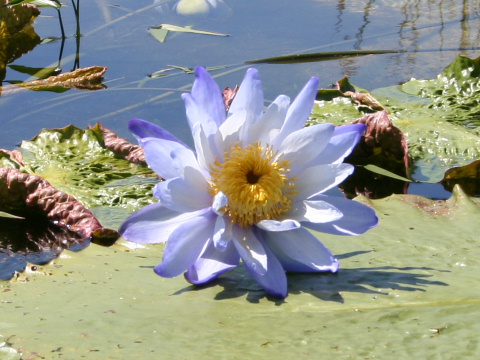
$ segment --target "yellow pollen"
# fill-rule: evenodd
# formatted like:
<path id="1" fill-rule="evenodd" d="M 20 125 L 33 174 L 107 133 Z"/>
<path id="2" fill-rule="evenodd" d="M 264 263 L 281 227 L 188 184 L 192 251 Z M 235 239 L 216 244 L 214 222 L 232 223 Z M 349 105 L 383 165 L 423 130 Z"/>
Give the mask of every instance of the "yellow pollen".
<path id="1" fill-rule="evenodd" d="M 290 210 L 291 199 L 295 194 L 294 178 L 288 177 L 289 169 L 289 164 L 288 160 L 275 159 L 275 153 L 268 147 L 262 147 L 258 142 L 242 147 L 238 144 L 231 146 L 228 151 L 223 154 L 223 163 L 216 159 L 210 170 L 211 177 L 210 182 L 210 193 L 213 197 L 221 190 L 228 200 L 228 204 L 225 210 L 231 221 L 241 226 L 246 227 L 267 219 L 280 219 L 281 215 Z"/>

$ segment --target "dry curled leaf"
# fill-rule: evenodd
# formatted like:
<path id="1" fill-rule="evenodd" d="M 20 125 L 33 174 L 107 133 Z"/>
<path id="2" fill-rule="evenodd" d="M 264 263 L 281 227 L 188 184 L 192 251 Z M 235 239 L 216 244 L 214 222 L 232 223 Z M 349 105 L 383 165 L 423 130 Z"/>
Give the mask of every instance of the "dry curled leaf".
<path id="1" fill-rule="evenodd" d="M 145 163 L 145 159 L 143 149 L 139 145 L 135 145 L 120 137 L 116 134 L 99 123 L 89 127 L 101 133 L 103 139 L 103 143 L 104 147 L 110 150 L 116 155 L 121 157 L 131 162 L 141 163 Z"/>
<path id="2" fill-rule="evenodd" d="M 358 165 L 362 165 L 373 164 L 399 175 L 408 178 L 409 176 L 409 165 L 408 148 L 406 140 L 401 130 L 394 126 L 390 120 L 386 111 L 382 110 L 374 113 L 368 114 L 356 120 L 354 123 L 361 123 L 366 125 L 366 129 L 359 143 L 346 161 Z"/>
<path id="3" fill-rule="evenodd" d="M 46 91 L 53 90 L 56 88 L 84 90 L 96 90 L 105 89 L 106 87 L 101 81 L 107 68 L 102 66 L 93 66 L 85 68 L 77 69 L 73 71 L 59 74 L 43 79 L 21 82 L 14 85 L 3 86 L 2 93 L 8 95 L 26 89 L 36 91 Z"/>
<path id="4" fill-rule="evenodd" d="M 36 175 L 25 174 L 15 169 L 7 168 L 0 168 L 0 211 L 12 212 L 42 214 L 55 224 L 59 226 L 64 226 L 85 238 L 92 238 L 92 242 L 96 242 L 106 245 L 111 244 L 116 241 L 119 235 L 115 230 L 102 227 L 94 215 L 72 196 L 58 190 L 52 186 L 44 179 Z"/>

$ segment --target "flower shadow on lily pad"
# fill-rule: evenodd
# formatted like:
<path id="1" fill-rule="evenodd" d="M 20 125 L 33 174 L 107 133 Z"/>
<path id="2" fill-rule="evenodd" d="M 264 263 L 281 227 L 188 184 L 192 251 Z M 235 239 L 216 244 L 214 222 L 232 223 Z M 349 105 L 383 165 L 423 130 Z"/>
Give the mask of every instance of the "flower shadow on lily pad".
<path id="1" fill-rule="evenodd" d="M 370 294 L 374 296 L 388 296 L 391 291 L 404 291 L 411 292 L 418 291 L 425 292 L 427 286 L 448 286 L 448 284 L 440 281 L 430 280 L 433 275 L 424 272 L 444 272 L 449 270 L 442 270 L 425 267 L 405 267 L 401 268 L 390 266 L 367 268 L 363 267 L 344 269 L 340 268 L 339 273 L 287 273 L 289 286 L 288 291 L 289 295 L 308 293 L 321 300 L 344 304 L 345 300 L 342 294 L 347 292 Z M 212 282 L 201 286 L 190 285 L 174 293 L 174 295 L 180 295 L 185 292 L 201 290 L 218 286 L 224 288 L 215 296 L 215 300 L 224 300 L 246 296 L 246 300 L 252 303 L 258 303 L 262 298 L 266 298 L 279 306 L 289 300 L 279 299 L 268 295 L 263 290 L 248 274 L 244 267 L 240 266 L 221 276 Z M 357 251 L 338 255 L 337 259 L 343 259 L 363 254 L 371 251 Z"/>

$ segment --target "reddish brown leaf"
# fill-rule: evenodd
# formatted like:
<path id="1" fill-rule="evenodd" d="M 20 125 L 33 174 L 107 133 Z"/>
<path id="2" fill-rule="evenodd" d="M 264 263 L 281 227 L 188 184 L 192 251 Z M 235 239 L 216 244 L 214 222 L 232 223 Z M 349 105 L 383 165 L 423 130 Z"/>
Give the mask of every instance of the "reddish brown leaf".
<path id="1" fill-rule="evenodd" d="M 409 177 L 409 165 L 408 148 L 406 140 L 402 132 L 396 127 L 391 122 L 386 111 L 382 110 L 374 113 L 368 114 L 355 121 L 354 123 L 361 123 L 366 125 L 366 129 L 359 143 L 352 153 L 346 160 L 353 164 L 362 165 L 373 164 L 404 177 Z"/>
<path id="2" fill-rule="evenodd" d="M 23 173 L 15 169 L 7 168 L 0 168 L 0 210 L 8 212 L 14 212 L 42 214 L 58 226 L 64 226 L 85 238 L 91 237 L 93 242 L 97 242 L 105 245 L 112 244 L 119 236 L 115 230 L 104 228 L 88 209 L 87 209 L 73 197 L 56 189 L 45 180 L 37 175 L 31 175 Z"/>
<path id="3" fill-rule="evenodd" d="M 4 149 L 0 149 L 0 157 L 3 155 L 7 156 L 8 158 L 19 166 L 21 167 L 25 166 L 24 162 L 23 161 L 23 157 L 21 152 L 17 150 L 13 150 L 11 151 Z"/>
<path id="4" fill-rule="evenodd" d="M 145 159 L 143 149 L 139 145 L 135 145 L 120 137 L 110 130 L 105 128 L 102 124 L 98 123 L 93 126 L 89 127 L 101 133 L 103 139 L 103 143 L 104 147 L 110 150 L 116 155 L 125 159 L 131 162 L 141 163 L 145 163 Z"/>

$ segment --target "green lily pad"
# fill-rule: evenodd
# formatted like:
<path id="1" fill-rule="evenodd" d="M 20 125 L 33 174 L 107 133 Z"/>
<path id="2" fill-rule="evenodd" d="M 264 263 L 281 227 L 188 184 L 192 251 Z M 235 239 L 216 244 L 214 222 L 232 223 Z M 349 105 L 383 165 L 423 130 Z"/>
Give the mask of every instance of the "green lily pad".
<path id="1" fill-rule="evenodd" d="M 94 245 L 78 253 L 66 251 L 50 264 L 33 268 L 0 285 L 3 314 L 0 323 L 0 334 L 9 339 L 10 347 L 22 351 L 24 358 L 36 356 L 52 359 L 130 359 L 160 358 L 179 359 L 202 358 L 293 358 L 297 357 L 354 359 L 363 358 L 406 358 L 413 355 L 419 358 L 474 358 L 478 351 L 478 333 L 480 329 L 480 294 L 475 286 L 480 268 L 478 218 L 480 214 L 479 199 L 470 199 L 456 188 L 453 197 L 444 203 L 412 195 L 399 195 L 380 200 L 356 199 L 374 207 L 380 219 L 379 226 L 358 237 L 344 237 L 316 234 L 339 257 L 341 268 L 338 274 L 289 274 L 289 295 L 284 301 L 267 298 L 262 290 L 240 267 L 222 276 L 213 284 L 202 287 L 190 286 L 182 277 L 163 279 L 153 273 L 152 267 L 160 261 L 163 245 L 131 248 L 120 242 L 108 248 Z"/>
<path id="2" fill-rule="evenodd" d="M 22 142 L 20 146 L 25 162 L 33 173 L 41 176 L 56 188 L 73 196 L 86 207 L 90 209 L 115 206 L 124 210 L 124 216 L 154 201 L 151 196 L 152 188 L 158 181 L 156 175 L 146 167 L 135 164 L 118 157 L 111 151 L 103 146 L 101 132 L 95 128 L 84 130 L 71 126 L 60 129 L 43 130 L 31 140 Z"/>
<path id="3" fill-rule="evenodd" d="M 480 136 L 478 117 L 480 113 L 480 59 L 470 59 L 459 56 L 435 80 L 413 80 L 399 86 L 394 86 L 373 90 L 371 93 L 387 111 L 393 124 L 403 132 L 408 143 L 409 157 L 413 160 L 415 169 L 411 179 L 432 182 L 439 182 L 448 168 L 465 165 L 480 157 Z M 315 103 L 309 123 L 329 122 L 338 125 L 349 123 L 373 110 L 359 105 L 336 89 L 319 93 L 320 100 Z"/>

